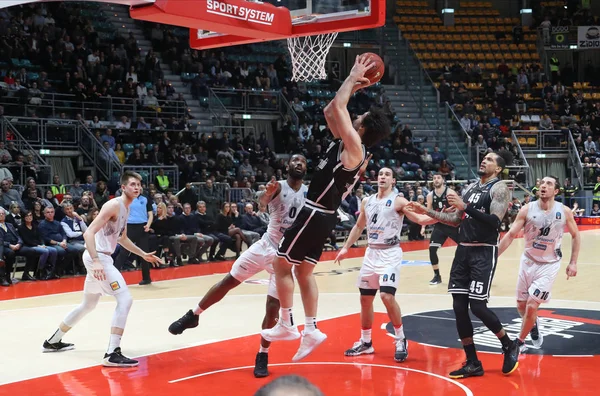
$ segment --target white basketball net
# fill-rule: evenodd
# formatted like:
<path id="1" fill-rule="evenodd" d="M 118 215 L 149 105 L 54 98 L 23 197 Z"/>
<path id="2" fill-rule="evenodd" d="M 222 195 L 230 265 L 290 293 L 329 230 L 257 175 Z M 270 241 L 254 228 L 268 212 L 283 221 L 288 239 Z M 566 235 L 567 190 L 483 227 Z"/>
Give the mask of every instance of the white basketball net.
<path id="1" fill-rule="evenodd" d="M 331 46 L 337 37 L 338 32 L 334 32 L 314 36 L 292 37 L 287 39 L 293 70 L 292 81 L 302 81 L 323 80 L 327 79 L 327 73 L 325 67 L 326 58 Z"/>

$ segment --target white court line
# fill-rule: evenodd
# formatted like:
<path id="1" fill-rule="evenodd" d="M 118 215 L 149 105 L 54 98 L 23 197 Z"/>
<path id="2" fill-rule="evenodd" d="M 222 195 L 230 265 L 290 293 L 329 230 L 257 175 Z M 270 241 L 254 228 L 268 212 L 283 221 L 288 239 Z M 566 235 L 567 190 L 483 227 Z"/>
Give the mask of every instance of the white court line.
<path id="1" fill-rule="evenodd" d="M 594 357 L 594 355 L 551 355 L 554 357 L 565 357 L 569 358 L 574 357 Z"/>
<path id="2" fill-rule="evenodd" d="M 430 344 L 419 342 L 418 343 L 425 346 L 426 346 L 442 349 L 448 349 L 448 347 L 436 345 Z"/>
<path id="3" fill-rule="evenodd" d="M 5 309 L 1 309 L 3 301 L 16 301 L 15 300 L 4 300 L 0 301 L 0 313 L 31 310 L 36 309 L 52 307 L 71 307 L 79 305 L 78 303 L 23 308 Z M 417 297 L 433 297 L 451 299 L 451 295 L 447 293 L 434 294 L 428 293 L 396 293 L 396 296 Z M 134 298 L 134 304 L 148 301 L 149 302 L 185 299 L 201 299 L 203 296 L 189 296 L 185 297 L 169 297 L 150 299 L 140 298 L 138 299 Z M 600 305 L 600 301 L 576 300 L 557 299 L 553 298 L 552 301 L 567 303 L 594 304 Z M 236 297 L 248 298 L 255 297 L 266 298 L 266 293 L 264 294 L 228 294 L 225 298 Z M 359 296 L 359 292 L 320 292 L 320 295 Z M 556 307 L 544 307 L 544 309 L 574 309 L 594 311 L 600 310 L 600 307 L 596 309 L 592 308 L 578 307 L 574 308 Z M 491 308 L 512 308 L 516 309 L 516 305 L 512 306 L 498 305 L 487 305 Z M 493 296 L 492 299 L 506 299 L 515 300 L 515 296 Z M 440 309 L 416 312 L 406 315 L 412 315 L 418 313 L 423 313 L 439 311 Z M 42 296 L 29 297 L 17 300 L 30 299 L 46 298 L 46 295 Z M 114 304 L 114 300 L 100 302 L 100 304 Z M 82 293 L 82 291 L 77 292 L 68 292 L 71 293 Z M 295 295 L 301 295 L 298 291 Z"/>
<path id="4" fill-rule="evenodd" d="M 133 356 L 131 358 L 137 358 L 155 355 L 191 348 L 200 345 L 205 345 L 220 342 L 228 341 L 255 335 L 260 335 L 260 332 L 255 332 L 242 335 L 220 339 L 207 340 L 199 343 L 194 343 L 175 348 L 164 349 L 141 355 Z M 99 363 L 94 364 L 82 365 L 81 366 L 71 370 L 63 371 L 41 375 L 22 378 L 14 381 L 4 382 L 0 379 L 0 385 L 4 385 L 12 383 L 16 383 L 53 375 L 57 375 L 61 373 L 79 370 L 94 367 L 100 367 Z M 358 311 L 354 311 L 346 314 L 328 317 L 318 320 L 320 321 L 324 321 L 343 317 L 358 314 Z M 63 353 L 67 353 L 70 351 L 60 352 Z"/>
<path id="5" fill-rule="evenodd" d="M 396 366 L 377 364 L 363 363 L 341 362 L 302 362 L 298 363 L 286 363 L 270 364 L 269 367 L 280 366 L 291 366 L 314 365 L 338 365 L 361 366 L 388 368 L 398 370 L 403 370 L 428 375 L 441 379 L 457 386 L 463 390 L 467 396 L 473 396 L 473 392 L 466 386 L 459 382 L 437 374 L 425 371 L 400 366 Z M 237 367 L 213 371 L 169 381 L 170 384 L 201 377 L 220 373 L 254 368 L 254 366 L 240 366 L 242 367 Z"/>

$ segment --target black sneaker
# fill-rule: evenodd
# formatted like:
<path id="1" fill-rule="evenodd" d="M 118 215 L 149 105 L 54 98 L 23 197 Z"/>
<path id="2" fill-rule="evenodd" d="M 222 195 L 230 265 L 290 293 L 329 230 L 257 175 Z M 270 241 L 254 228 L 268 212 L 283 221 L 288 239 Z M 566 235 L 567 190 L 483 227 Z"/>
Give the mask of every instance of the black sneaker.
<path id="1" fill-rule="evenodd" d="M 365 354 L 372 354 L 374 353 L 374 349 L 372 345 L 372 342 L 366 343 L 361 340 L 357 341 L 359 342 L 354 343 L 353 347 L 345 351 L 344 354 L 346 356 L 357 356 Z"/>
<path id="2" fill-rule="evenodd" d="M 503 374 L 508 375 L 514 372 L 518 368 L 519 346 L 515 339 L 515 341 L 511 341 L 510 345 L 506 348 L 503 347 L 504 359 L 502 369 Z"/>
<path id="3" fill-rule="evenodd" d="M 74 349 L 74 344 L 69 343 L 65 343 L 61 341 L 59 341 L 55 343 L 50 343 L 46 340 L 45 339 L 43 346 L 43 351 L 44 353 L 51 352 L 59 352 L 66 351 Z"/>
<path id="4" fill-rule="evenodd" d="M 199 322 L 199 315 L 195 315 L 192 310 L 190 310 L 179 319 L 171 324 L 168 329 L 171 334 L 176 335 L 182 334 L 185 329 L 194 328 L 198 326 Z"/>
<path id="5" fill-rule="evenodd" d="M 440 275 L 434 275 L 434 277 L 430 280 L 429 284 L 431 285 L 435 285 L 443 283 Z"/>
<path id="6" fill-rule="evenodd" d="M 255 378 L 263 378 L 268 376 L 269 375 L 268 368 L 268 353 L 260 352 L 256 354 L 254 373 Z"/>
<path id="7" fill-rule="evenodd" d="M 408 355 L 408 343 L 405 337 L 404 339 L 400 339 L 395 341 L 395 353 L 394 360 L 397 362 L 403 362 L 407 359 Z"/>
<path id="8" fill-rule="evenodd" d="M 121 348 L 117 347 L 111 354 L 106 353 L 103 360 L 102 365 L 108 367 L 133 367 L 138 366 L 139 362 L 135 360 L 125 357 L 121 352 Z"/>
<path id="9" fill-rule="evenodd" d="M 449 377 L 454 379 L 458 379 L 484 375 L 483 367 L 480 361 L 473 361 L 467 360 L 463 366 L 459 369 L 449 373 Z"/>

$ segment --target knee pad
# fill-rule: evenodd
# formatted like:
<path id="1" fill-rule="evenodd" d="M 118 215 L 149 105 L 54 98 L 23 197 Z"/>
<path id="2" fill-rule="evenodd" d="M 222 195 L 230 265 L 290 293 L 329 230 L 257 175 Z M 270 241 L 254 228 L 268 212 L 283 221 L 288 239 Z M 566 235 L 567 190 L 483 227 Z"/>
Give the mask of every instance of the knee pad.
<path id="1" fill-rule="evenodd" d="M 439 248 L 439 246 L 430 246 L 429 249 L 430 256 L 430 260 L 432 265 L 437 265 L 439 262 L 437 251 Z"/>
<path id="2" fill-rule="evenodd" d="M 469 306 L 469 302 L 468 295 L 458 294 L 453 294 L 453 309 L 455 314 L 457 331 L 460 339 L 469 338 L 473 336 L 473 328 L 471 320 L 468 312 Z"/>
<path id="3" fill-rule="evenodd" d="M 457 319 L 460 314 L 462 316 L 467 315 L 468 317 L 469 303 L 468 295 L 458 294 L 453 294 L 453 309 L 457 317 Z"/>
<path id="4" fill-rule="evenodd" d="M 482 321 L 486 327 L 495 334 L 499 332 L 502 328 L 502 324 L 494 312 L 489 309 L 486 302 L 481 300 L 475 300 L 471 299 L 470 302 L 471 311 L 472 311 L 474 315 Z"/>
<path id="5" fill-rule="evenodd" d="M 117 305 L 113 316 L 112 327 L 124 329 L 127 319 L 130 310 L 133 302 L 131 295 L 128 291 L 114 295 L 117 301 Z"/>

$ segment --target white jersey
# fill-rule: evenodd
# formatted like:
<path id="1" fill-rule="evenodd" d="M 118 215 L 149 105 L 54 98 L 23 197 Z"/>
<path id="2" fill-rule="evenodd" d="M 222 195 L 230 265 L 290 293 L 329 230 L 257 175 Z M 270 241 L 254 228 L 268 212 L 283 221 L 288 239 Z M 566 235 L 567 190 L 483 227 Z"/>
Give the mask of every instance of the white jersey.
<path id="1" fill-rule="evenodd" d="M 524 233 L 525 243 L 525 254 L 528 258 L 537 263 L 542 264 L 554 263 L 562 259 L 561 245 L 562 239 L 566 222 L 563 203 L 555 202 L 553 207 L 549 211 L 545 212 L 540 208 L 540 201 L 536 201 L 529 204 Z"/>
<path id="2" fill-rule="evenodd" d="M 115 251 L 118 240 L 125 228 L 129 215 L 129 211 L 125 206 L 121 197 L 115 199 L 119 200 L 120 207 L 117 219 L 108 221 L 95 235 L 96 251 L 110 255 Z"/>
<path id="3" fill-rule="evenodd" d="M 400 238 L 404 216 L 395 211 L 394 204 L 398 194 L 392 192 L 387 196 L 379 199 L 377 193 L 367 198 L 365 209 L 367 220 L 367 227 L 368 243 L 369 247 L 379 248 L 384 247 L 399 246 Z"/>
<path id="4" fill-rule="evenodd" d="M 278 181 L 281 186 L 280 192 L 268 205 L 270 220 L 268 226 L 267 231 L 262 237 L 267 240 L 274 246 L 278 246 L 286 229 L 292 225 L 297 215 L 304 204 L 308 189 L 306 185 L 302 184 L 298 191 L 296 191 L 290 187 L 286 180 Z"/>

